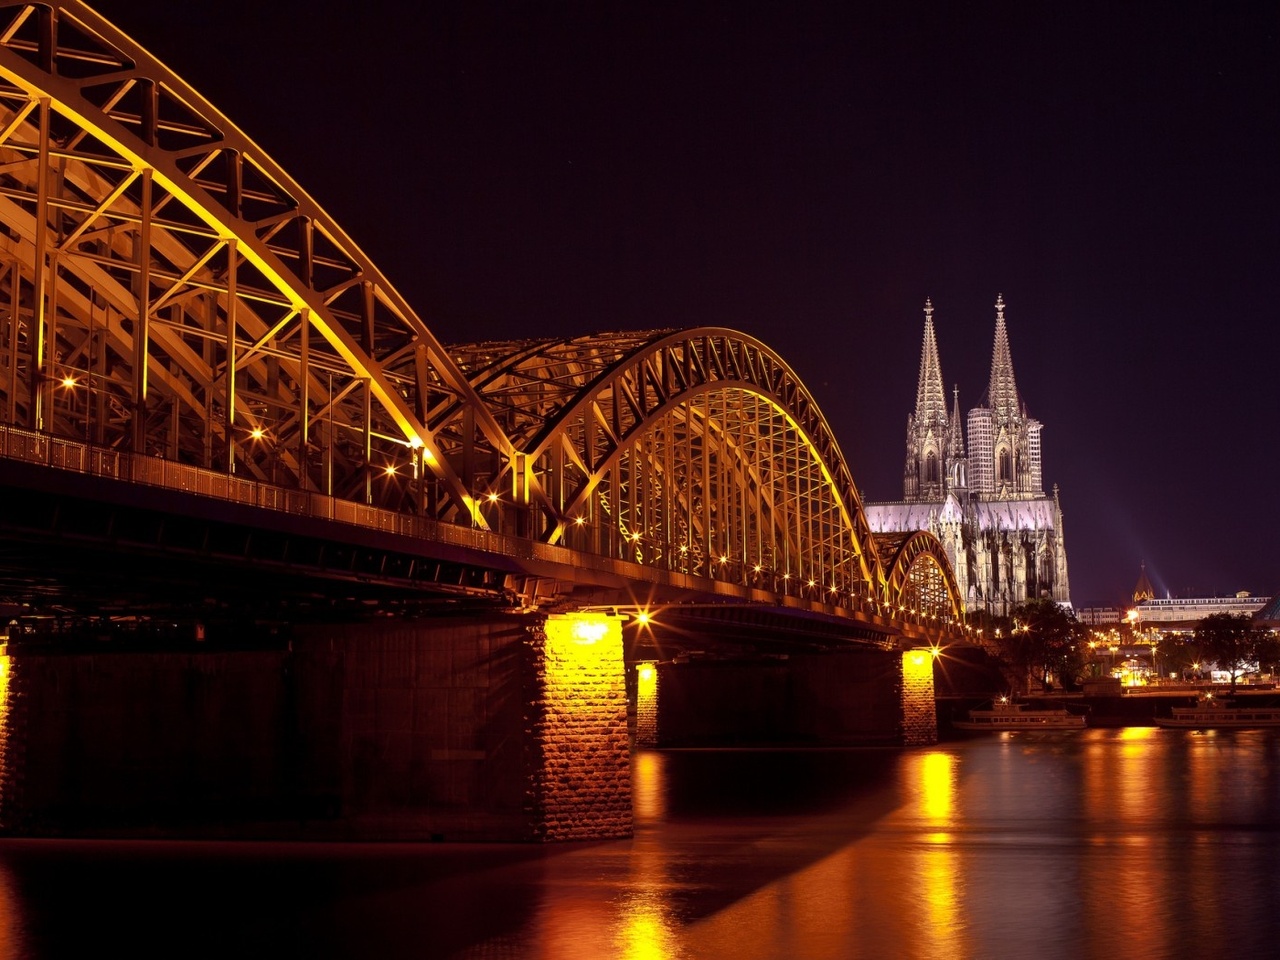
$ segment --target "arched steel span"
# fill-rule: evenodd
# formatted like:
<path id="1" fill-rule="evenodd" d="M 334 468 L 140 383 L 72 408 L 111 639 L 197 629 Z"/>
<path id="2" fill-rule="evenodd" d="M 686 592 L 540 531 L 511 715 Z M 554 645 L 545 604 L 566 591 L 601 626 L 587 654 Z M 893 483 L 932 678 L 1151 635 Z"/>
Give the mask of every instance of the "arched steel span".
<path id="1" fill-rule="evenodd" d="M 1 388 L 7 422 L 368 502 L 386 502 L 401 486 L 392 473 L 426 473 L 420 496 L 440 518 L 471 514 L 470 478 L 457 472 L 486 455 L 510 458 L 510 445 L 437 339 L 358 247 L 282 169 L 200 95 L 104 18 L 80 2 L 7 5 L 0 9 L 0 301 L 19 322 L 7 324 L 4 343 L 10 362 Z"/>
<path id="2" fill-rule="evenodd" d="M 911 614 L 935 619 L 948 616 L 960 623 L 964 610 L 951 566 L 938 539 L 924 530 L 902 534 L 876 534 L 879 555 L 886 573 L 885 594 L 887 604 L 901 615 Z"/>
<path id="3" fill-rule="evenodd" d="M 0 4 L 0 355 L 0 421 L 107 447 L 462 524 L 493 528 L 634 562 L 846 606 L 887 607 L 909 596 L 882 562 L 845 462 L 815 402 L 781 358 L 752 338 L 722 329 L 606 335 L 577 340 L 445 348 L 357 246 L 283 170 L 199 94 L 83 2 Z M 950 579 L 944 578 L 954 616 L 960 610 Z M 936 591 L 916 592 L 915 598 L 936 605 Z"/>
<path id="4" fill-rule="evenodd" d="M 513 462 L 495 469 L 487 492 L 496 509 L 528 509 L 527 533 L 546 541 L 675 570 L 790 592 L 790 586 L 817 599 L 880 598 L 884 575 L 852 478 L 827 422 L 797 376 L 771 349 L 745 334 L 717 328 L 608 334 L 565 340 L 452 347 L 451 352 L 519 451 Z"/>

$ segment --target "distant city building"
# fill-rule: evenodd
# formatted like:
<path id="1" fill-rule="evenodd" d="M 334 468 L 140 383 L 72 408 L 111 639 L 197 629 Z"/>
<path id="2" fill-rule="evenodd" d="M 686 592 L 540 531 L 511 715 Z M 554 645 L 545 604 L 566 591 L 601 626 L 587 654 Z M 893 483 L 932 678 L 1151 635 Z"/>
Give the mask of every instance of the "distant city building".
<path id="1" fill-rule="evenodd" d="M 1077 619 L 1082 623 L 1089 626 L 1101 626 L 1120 622 L 1124 616 L 1124 611 L 1118 607 L 1089 607 L 1080 609 L 1076 613 Z"/>
<path id="2" fill-rule="evenodd" d="M 1069 606 L 1069 589 L 1062 514 L 1056 485 L 1050 497 L 1043 490 L 1041 423 L 1028 415 L 1015 382 L 1002 296 L 997 296 L 994 349 L 988 390 L 962 422 L 957 388 L 948 412 L 930 300 L 926 300 L 924 334 L 915 410 L 909 415 L 902 501 L 866 504 L 867 520 L 874 531 L 885 533 L 927 529 L 942 541 L 968 609 L 1003 615 L 1025 600 L 1044 597 Z"/>
<path id="3" fill-rule="evenodd" d="M 1145 599 L 1135 605 L 1130 618 L 1137 626 L 1144 628 L 1154 627 L 1170 632 L 1191 632 L 1202 619 L 1215 614 L 1225 614 L 1255 616 L 1267 603 L 1269 598 L 1250 596 L 1246 591 L 1230 597 Z"/>

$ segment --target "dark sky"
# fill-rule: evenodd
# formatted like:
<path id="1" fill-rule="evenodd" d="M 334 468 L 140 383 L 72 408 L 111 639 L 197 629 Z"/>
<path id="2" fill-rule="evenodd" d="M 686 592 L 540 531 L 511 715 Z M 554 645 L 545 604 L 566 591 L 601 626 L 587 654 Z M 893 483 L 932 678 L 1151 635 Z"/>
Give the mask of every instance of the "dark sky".
<path id="1" fill-rule="evenodd" d="M 968 410 L 987 387 L 997 293 L 1003 293 L 1018 385 L 1031 414 L 1044 422 L 1044 482 L 1060 485 L 1074 604 L 1126 599 L 1144 561 L 1156 589 L 1177 594 L 1280 591 L 1276 498 L 1280 473 L 1280 343 L 1274 302 L 1280 255 L 1280 4 L 1024 3 L 491 3 L 100 0 L 95 6 L 200 91 L 285 168 L 343 226 L 444 342 L 704 325 L 726 326 L 757 336 L 786 358 L 819 401 L 868 500 L 900 498 L 906 419 L 914 404 L 925 298 L 933 298 L 943 374 Z"/>

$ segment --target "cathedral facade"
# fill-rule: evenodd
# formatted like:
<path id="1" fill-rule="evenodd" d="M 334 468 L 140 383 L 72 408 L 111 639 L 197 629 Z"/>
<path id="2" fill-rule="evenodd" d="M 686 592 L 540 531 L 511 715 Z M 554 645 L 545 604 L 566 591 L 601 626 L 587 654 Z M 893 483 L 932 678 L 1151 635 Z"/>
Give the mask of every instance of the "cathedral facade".
<path id="1" fill-rule="evenodd" d="M 865 504 L 867 519 L 873 531 L 887 533 L 928 530 L 942 542 L 968 609 L 1004 616 L 1016 605 L 1041 596 L 1069 606 L 1069 586 L 1061 509 L 1057 487 L 1047 496 L 1042 486 L 1041 423 L 1028 415 L 1016 385 L 1006 325 L 1003 296 L 997 297 L 995 339 L 988 391 L 962 421 L 957 388 L 948 407 L 934 327 L 932 303 L 926 299 L 924 334 L 915 409 L 908 418 L 902 501 Z"/>

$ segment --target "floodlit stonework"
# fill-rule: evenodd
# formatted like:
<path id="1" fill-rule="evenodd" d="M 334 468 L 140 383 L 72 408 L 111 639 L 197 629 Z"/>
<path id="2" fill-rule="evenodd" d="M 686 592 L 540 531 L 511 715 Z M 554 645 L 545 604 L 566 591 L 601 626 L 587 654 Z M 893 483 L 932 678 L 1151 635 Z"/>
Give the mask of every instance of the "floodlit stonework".
<path id="1" fill-rule="evenodd" d="M 1056 485 L 1048 496 L 1043 489 L 1041 423 L 1030 416 L 1016 386 L 1005 317 L 1005 304 L 1001 295 L 995 305 L 997 316 L 990 382 L 982 401 L 962 420 L 957 389 L 948 412 L 930 300 L 926 300 L 924 336 L 915 410 L 908 418 L 903 500 L 865 505 L 871 529 L 882 534 L 927 529 L 942 542 L 968 610 L 1002 614 L 1028 599 L 1043 597 L 1070 604 L 1062 510 Z"/>

